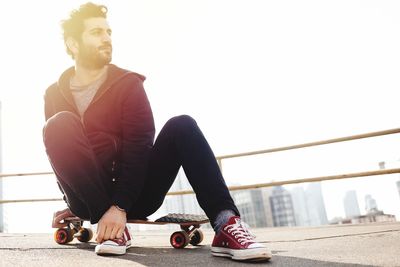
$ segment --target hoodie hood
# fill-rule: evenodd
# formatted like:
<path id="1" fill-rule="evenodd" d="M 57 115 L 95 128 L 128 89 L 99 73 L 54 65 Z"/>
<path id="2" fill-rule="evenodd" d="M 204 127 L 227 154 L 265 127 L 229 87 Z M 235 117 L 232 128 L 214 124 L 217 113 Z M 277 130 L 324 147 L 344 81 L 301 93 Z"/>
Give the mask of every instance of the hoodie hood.
<path id="1" fill-rule="evenodd" d="M 107 72 L 107 78 L 105 82 L 101 86 L 94 97 L 93 101 L 97 100 L 100 96 L 104 94 L 111 86 L 125 77 L 132 75 L 143 81 L 141 82 L 145 81 L 146 77 L 140 74 L 127 70 L 120 68 L 113 64 L 109 64 Z M 58 88 L 66 99 L 69 104 L 73 106 L 77 109 L 70 89 L 70 81 L 71 77 L 75 74 L 75 67 L 72 66 L 63 72 L 60 77 L 57 83 Z"/>

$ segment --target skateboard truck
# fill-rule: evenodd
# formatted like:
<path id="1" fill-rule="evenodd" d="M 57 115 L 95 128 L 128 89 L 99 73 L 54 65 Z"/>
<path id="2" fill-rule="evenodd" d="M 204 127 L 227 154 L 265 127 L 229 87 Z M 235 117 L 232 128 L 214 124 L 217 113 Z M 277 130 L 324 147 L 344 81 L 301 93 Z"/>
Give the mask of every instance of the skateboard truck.
<path id="1" fill-rule="evenodd" d="M 187 226 L 181 225 L 181 231 L 174 232 L 170 237 L 170 243 L 174 248 L 178 249 L 186 247 L 189 243 L 194 246 L 196 246 L 200 244 L 203 240 L 204 236 L 201 230 L 199 229 L 200 225 L 198 224 L 193 224 L 195 225 Z"/>
<path id="2" fill-rule="evenodd" d="M 70 242 L 75 238 L 77 238 L 80 242 L 84 242 L 84 243 L 88 242 L 92 239 L 93 235 L 93 231 L 89 228 L 84 228 L 83 226 L 83 222 L 80 218 L 76 217 L 72 217 L 74 218 L 68 218 L 64 221 L 69 223 L 68 224 L 66 228 L 58 228 L 54 234 L 54 240 L 59 244 L 66 244 Z"/>

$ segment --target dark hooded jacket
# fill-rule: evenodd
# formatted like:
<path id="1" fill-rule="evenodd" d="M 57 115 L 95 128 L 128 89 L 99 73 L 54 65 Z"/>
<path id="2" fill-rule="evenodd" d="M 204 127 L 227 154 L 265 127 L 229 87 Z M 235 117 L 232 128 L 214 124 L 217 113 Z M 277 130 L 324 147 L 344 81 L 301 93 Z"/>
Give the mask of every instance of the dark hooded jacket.
<path id="1" fill-rule="evenodd" d="M 100 135 L 109 138 L 113 144 L 115 151 L 106 159 L 102 160 L 104 167 L 110 170 L 108 179 L 116 179 L 111 202 L 128 211 L 139 195 L 144 183 L 148 161 L 149 153 L 153 144 L 155 130 L 152 112 L 148 99 L 143 87 L 144 76 L 109 64 L 107 79 L 99 89 L 81 119 L 85 130 L 90 142 L 96 146 L 96 140 Z M 74 68 L 70 67 L 60 76 L 59 80 L 47 89 L 45 95 L 45 113 L 46 121 L 55 114 L 62 111 L 70 111 L 79 116 L 70 88 L 70 79 L 74 72 Z"/>

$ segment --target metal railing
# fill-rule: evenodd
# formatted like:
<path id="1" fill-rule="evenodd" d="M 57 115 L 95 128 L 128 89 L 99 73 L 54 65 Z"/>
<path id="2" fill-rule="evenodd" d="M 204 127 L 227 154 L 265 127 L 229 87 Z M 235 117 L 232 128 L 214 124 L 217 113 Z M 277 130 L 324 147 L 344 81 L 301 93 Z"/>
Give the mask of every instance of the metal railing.
<path id="1" fill-rule="evenodd" d="M 355 135 L 344 137 L 313 142 L 262 150 L 246 152 L 242 153 L 225 155 L 216 157 L 218 163 L 222 172 L 222 160 L 233 158 L 244 157 L 269 153 L 303 148 L 323 145 L 335 143 L 361 139 L 381 136 L 400 133 L 400 128 L 386 130 Z M 272 182 L 228 187 L 230 191 L 252 189 L 275 186 L 300 183 L 325 181 L 363 177 L 389 174 L 400 173 L 400 168 L 393 168 L 391 169 L 387 169 L 371 171 L 352 173 L 340 174 L 328 176 L 295 179 L 276 181 Z M 6 200 L 0 200 L 0 204 L 12 203 L 35 202 L 62 201 L 62 198 L 46 198 L 44 199 L 28 199 Z M 9 177 L 47 175 L 55 174 L 52 172 L 36 172 L 31 173 L 22 173 L 0 174 L 0 178 Z M 177 195 L 194 194 L 193 190 L 179 190 L 181 191 L 168 192 L 167 195 Z"/>

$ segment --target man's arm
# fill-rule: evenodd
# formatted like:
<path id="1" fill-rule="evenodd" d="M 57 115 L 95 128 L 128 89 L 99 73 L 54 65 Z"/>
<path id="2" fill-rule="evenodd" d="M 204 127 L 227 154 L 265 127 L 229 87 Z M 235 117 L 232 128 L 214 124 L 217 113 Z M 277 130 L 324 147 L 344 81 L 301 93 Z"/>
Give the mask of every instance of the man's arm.
<path id="1" fill-rule="evenodd" d="M 154 134 L 154 122 L 151 108 L 141 81 L 133 76 L 132 82 L 123 97 L 121 124 L 122 126 L 120 169 L 120 174 L 117 180 L 112 200 L 113 206 L 103 215 L 98 224 L 97 235 L 96 241 L 99 242 L 110 239 L 119 238 L 122 236 L 126 222 L 126 213 L 131 207 L 134 201 L 139 195 L 143 187 L 148 161 L 148 157 L 153 144 Z"/>
<path id="2" fill-rule="evenodd" d="M 124 96 L 122 107 L 122 112 L 121 123 L 122 127 L 120 165 L 120 174 L 117 178 L 116 185 L 112 199 L 113 203 L 126 211 L 130 209 L 133 203 L 138 197 L 143 187 L 148 163 L 148 159 L 153 142 L 155 130 L 152 112 L 148 99 L 143 87 L 143 82 L 135 76 L 129 78 L 132 82 Z"/>
<path id="3" fill-rule="evenodd" d="M 45 121 L 46 121 L 52 116 L 55 114 L 54 108 L 49 95 L 49 91 L 50 89 L 53 85 L 51 86 L 46 91 L 46 92 L 44 96 L 44 109 Z"/>

